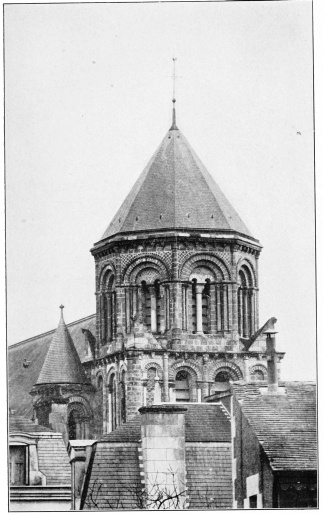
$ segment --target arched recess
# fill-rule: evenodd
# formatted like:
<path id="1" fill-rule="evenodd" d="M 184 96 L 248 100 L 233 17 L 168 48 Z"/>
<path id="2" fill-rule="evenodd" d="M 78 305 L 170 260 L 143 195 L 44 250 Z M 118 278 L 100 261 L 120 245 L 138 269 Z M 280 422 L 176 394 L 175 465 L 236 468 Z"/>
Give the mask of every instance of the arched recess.
<path id="1" fill-rule="evenodd" d="M 162 333 L 165 331 L 166 319 L 166 312 L 168 311 L 167 294 L 162 282 L 169 279 L 169 272 L 167 267 L 163 261 L 157 258 L 151 257 L 140 257 L 129 264 L 124 273 L 123 282 L 126 287 L 125 292 L 126 331 L 130 333 L 131 325 L 131 320 L 136 317 L 142 320 L 149 330 L 153 333 Z"/>
<path id="2" fill-rule="evenodd" d="M 193 271 L 195 267 L 201 266 L 206 267 L 211 270 L 213 274 L 217 277 L 217 281 L 224 280 L 230 280 L 231 276 L 230 271 L 225 262 L 219 258 L 213 255 L 206 253 L 201 253 L 189 257 L 183 262 L 179 272 L 180 279 L 183 281 L 187 281 L 190 275 Z"/>
<path id="3" fill-rule="evenodd" d="M 77 401 L 73 402 L 69 402 L 67 411 L 68 425 L 68 432 L 69 440 L 82 439 L 88 439 L 90 436 L 90 420 L 91 416 L 82 402 Z"/>
<path id="4" fill-rule="evenodd" d="M 117 419 L 117 382 L 116 373 L 114 369 L 110 369 L 107 379 L 108 399 L 108 433 L 116 428 L 118 424 Z"/>
<path id="5" fill-rule="evenodd" d="M 238 329 L 240 336 L 249 337 L 256 331 L 256 305 L 255 282 L 255 276 L 254 271 L 249 262 L 244 259 L 239 263 L 237 276 L 238 280 L 237 300 L 238 312 Z"/>
<path id="6" fill-rule="evenodd" d="M 191 363 L 177 362 L 173 364 L 169 371 L 169 379 L 173 381 L 175 386 L 174 394 L 176 402 L 195 402 L 198 400 L 197 393 L 197 381 L 201 381 L 202 376 L 200 370 L 198 366 Z"/>
<path id="7" fill-rule="evenodd" d="M 267 374 L 267 370 L 265 366 L 258 364 L 251 367 L 250 367 L 249 371 L 250 375 L 250 379 L 253 381 L 262 381 L 267 380 L 268 376 Z"/>
<path id="8" fill-rule="evenodd" d="M 231 381 L 235 381 L 241 379 L 243 379 L 243 374 L 239 366 L 238 365 L 231 362 L 219 361 L 221 362 L 216 363 L 214 366 L 209 369 L 209 381 L 214 382 L 216 381 L 216 378 L 218 374 L 223 373 L 227 373 L 227 374 Z"/>
<path id="9" fill-rule="evenodd" d="M 119 394 L 120 410 L 119 408 L 120 414 L 120 423 L 122 423 L 126 422 L 126 370 L 123 368 L 120 372 L 119 390 Z"/>
<path id="10" fill-rule="evenodd" d="M 232 285 L 227 283 L 230 278 L 230 273 L 225 263 L 218 258 L 208 254 L 198 254 L 187 259 L 183 264 L 180 276 L 182 280 L 186 282 L 182 286 L 182 327 L 184 331 L 190 331 L 194 333 L 215 333 L 230 329 L 230 300 L 232 292 Z"/>
<path id="11" fill-rule="evenodd" d="M 110 264 L 104 268 L 101 275 L 100 284 L 100 332 L 101 344 L 104 344 L 113 340 L 116 334 L 116 316 L 117 308 L 116 308 L 115 271 L 114 267 Z"/>

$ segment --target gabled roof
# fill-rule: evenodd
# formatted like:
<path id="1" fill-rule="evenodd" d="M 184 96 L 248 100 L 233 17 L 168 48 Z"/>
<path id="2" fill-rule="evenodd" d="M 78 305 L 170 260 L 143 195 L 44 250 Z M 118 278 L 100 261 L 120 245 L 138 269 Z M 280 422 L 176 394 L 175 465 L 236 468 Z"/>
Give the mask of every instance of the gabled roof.
<path id="1" fill-rule="evenodd" d="M 101 241 L 117 234 L 173 229 L 196 229 L 200 230 L 238 233 L 252 238 L 252 235 L 194 151 L 179 129 L 173 125 L 164 138 L 138 179 L 110 224 L 102 236 Z"/>
<path id="2" fill-rule="evenodd" d="M 63 318 L 63 311 L 61 311 L 61 315 L 59 323 L 52 340 L 39 376 L 36 384 L 85 384 L 89 383 L 82 366 L 81 361 L 73 343 L 73 341 Z"/>
<path id="3" fill-rule="evenodd" d="M 317 469 L 317 443 L 316 420 L 316 387 L 314 383 L 304 382 L 286 382 L 285 387 L 285 395 L 256 395 L 253 390 L 249 395 L 247 386 L 244 395 L 240 397 L 242 412 L 247 419 L 269 459 L 270 464 L 273 469 L 283 471 L 293 470 L 301 471 Z"/>
<path id="4" fill-rule="evenodd" d="M 8 347 L 8 367 L 9 389 L 9 405 L 18 415 L 22 415 L 31 418 L 32 416 L 32 398 L 29 393 L 33 386 L 37 381 L 41 371 L 54 334 L 56 330 L 52 330 L 43 334 L 31 338 Z M 82 331 L 84 329 L 90 330 L 93 335 L 95 335 L 95 314 L 79 320 L 78 320 L 67 325 L 75 347 L 82 362 L 87 360 L 87 343 L 86 338 Z M 26 366 L 23 365 L 24 360 L 28 362 Z"/>

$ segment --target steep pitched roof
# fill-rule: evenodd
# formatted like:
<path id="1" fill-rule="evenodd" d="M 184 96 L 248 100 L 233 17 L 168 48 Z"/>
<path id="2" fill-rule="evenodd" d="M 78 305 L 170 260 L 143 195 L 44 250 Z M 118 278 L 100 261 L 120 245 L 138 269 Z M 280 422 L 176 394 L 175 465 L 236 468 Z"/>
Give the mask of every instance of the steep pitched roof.
<path id="1" fill-rule="evenodd" d="M 316 387 L 314 383 L 300 382 L 286 382 L 284 395 L 259 395 L 246 393 L 242 402 L 242 412 L 249 422 L 269 459 L 271 465 L 274 470 L 317 470 L 317 444 L 316 421 Z"/>
<path id="2" fill-rule="evenodd" d="M 86 376 L 79 357 L 74 345 L 63 317 L 63 312 L 62 310 L 59 324 L 54 335 L 39 376 L 37 381 L 37 385 L 44 384 L 54 384 L 67 383 L 84 384 L 89 382 Z"/>
<path id="3" fill-rule="evenodd" d="M 55 329 L 48 332 L 31 338 L 8 347 L 8 367 L 9 389 L 9 405 L 17 414 L 31 418 L 32 414 L 32 399 L 29 393 L 33 386 L 37 381 L 42 368 L 54 334 L 55 334 Z M 68 329 L 74 343 L 75 347 L 82 362 L 87 361 L 87 342 L 82 330 L 87 328 L 94 336 L 95 332 L 95 314 L 68 324 Z M 24 360 L 28 361 L 28 366 L 23 365 Z"/>
<path id="4" fill-rule="evenodd" d="M 138 179 L 110 224 L 102 236 L 101 241 L 119 233 L 128 233 L 172 229 L 194 229 L 214 231 L 236 232 L 252 238 L 252 235 L 203 164 L 181 132 L 177 127 L 172 126 L 165 136 L 157 150 L 152 157 Z"/>

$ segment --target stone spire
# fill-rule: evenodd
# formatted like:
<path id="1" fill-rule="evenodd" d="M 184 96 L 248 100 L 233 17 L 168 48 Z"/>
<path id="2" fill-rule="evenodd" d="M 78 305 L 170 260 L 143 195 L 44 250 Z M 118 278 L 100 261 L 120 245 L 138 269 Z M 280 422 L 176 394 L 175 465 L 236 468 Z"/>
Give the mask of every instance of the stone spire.
<path id="1" fill-rule="evenodd" d="M 63 305 L 60 305 L 61 313 L 60 321 L 52 340 L 36 385 L 51 384 L 88 384 L 89 382 L 86 376 L 79 357 L 63 317 Z"/>

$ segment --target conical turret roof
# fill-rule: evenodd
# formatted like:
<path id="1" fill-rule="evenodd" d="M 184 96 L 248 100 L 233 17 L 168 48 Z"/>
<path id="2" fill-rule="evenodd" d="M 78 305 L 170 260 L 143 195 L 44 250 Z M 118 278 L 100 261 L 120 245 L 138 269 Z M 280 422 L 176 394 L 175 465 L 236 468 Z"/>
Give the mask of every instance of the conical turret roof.
<path id="1" fill-rule="evenodd" d="M 89 382 L 86 376 L 79 357 L 63 317 L 63 307 L 61 307 L 61 317 L 57 328 L 52 340 L 48 351 L 41 371 L 37 381 L 37 385 L 44 384 L 88 384 Z"/>
<path id="2" fill-rule="evenodd" d="M 250 232 L 234 209 L 181 132 L 176 125 L 174 112 L 172 125 L 110 224 L 102 236 L 101 241 L 118 234 L 130 234 L 138 232 L 174 229 L 234 232 L 253 238 Z"/>

